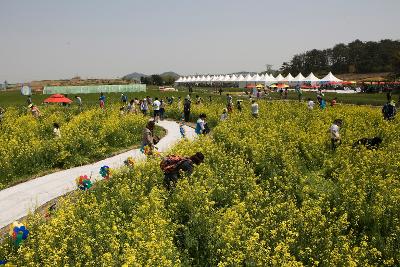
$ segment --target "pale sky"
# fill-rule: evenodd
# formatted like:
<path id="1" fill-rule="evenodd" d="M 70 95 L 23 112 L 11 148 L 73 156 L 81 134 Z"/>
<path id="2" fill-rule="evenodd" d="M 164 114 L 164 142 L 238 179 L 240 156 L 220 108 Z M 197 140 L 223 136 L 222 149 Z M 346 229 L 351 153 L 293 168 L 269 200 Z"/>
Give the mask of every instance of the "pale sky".
<path id="1" fill-rule="evenodd" d="M 278 68 L 295 54 L 315 48 L 319 49 L 332 47 L 338 43 L 347 43 L 356 39 L 364 41 L 386 39 L 400 39 L 400 0 L 288 0 L 284 1 L 254 0 L 158 0 L 6 0 L 0 0 L 0 81 L 23 82 L 34 80 L 69 78 L 78 75 L 84 78 L 116 78 L 132 72 L 141 72 L 149 74 L 173 71 L 183 75 L 193 74 L 226 73 L 241 71 L 263 71 L 266 63 Z"/>

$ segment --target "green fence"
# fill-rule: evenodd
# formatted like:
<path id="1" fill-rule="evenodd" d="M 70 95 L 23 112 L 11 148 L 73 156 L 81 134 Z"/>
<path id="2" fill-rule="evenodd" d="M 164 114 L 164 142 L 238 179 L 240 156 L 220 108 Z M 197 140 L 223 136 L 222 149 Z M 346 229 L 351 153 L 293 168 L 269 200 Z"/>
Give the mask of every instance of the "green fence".
<path id="1" fill-rule="evenodd" d="M 127 85 L 103 85 L 81 86 L 46 86 L 43 90 L 43 94 L 80 94 L 93 93 L 97 93 L 104 92 L 102 93 L 115 92 L 146 92 L 146 84 L 129 84 Z"/>

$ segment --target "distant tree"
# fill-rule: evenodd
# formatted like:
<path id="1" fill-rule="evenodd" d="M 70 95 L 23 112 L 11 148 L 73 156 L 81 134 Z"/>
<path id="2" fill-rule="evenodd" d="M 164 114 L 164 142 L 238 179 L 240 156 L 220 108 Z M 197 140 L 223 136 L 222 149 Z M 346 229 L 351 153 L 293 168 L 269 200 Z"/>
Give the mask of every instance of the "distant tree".
<path id="1" fill-rule="evenodd" d="M 315 49 L 299 54 L 294 55 L 290 61 L 282 64 L 280 71 L 287 73 L 290 72 L 294 74 L 300 72 L 307 73 L 311 72 L 320 73 L 326 73 L 332 71 L 339 74 L 349 72 L 361 73 L 378 72 L 395 72 L 397 59 L 396 56 L 400 51 L 400 41 L 395 41 L 386 39 L 379 42 L 364 42 L 356 40 L 346 45 L 341 43 L 336 45 L 331 49 L 319 50 Z"/>
<path id="2" fill-rule="evenodd" d="M 151 75 L 151 80 L 152 84 L 157 85 L 163 85 L 163 80 L 162 76 L 156 74 L 152 74 L 154 75 Z"/>

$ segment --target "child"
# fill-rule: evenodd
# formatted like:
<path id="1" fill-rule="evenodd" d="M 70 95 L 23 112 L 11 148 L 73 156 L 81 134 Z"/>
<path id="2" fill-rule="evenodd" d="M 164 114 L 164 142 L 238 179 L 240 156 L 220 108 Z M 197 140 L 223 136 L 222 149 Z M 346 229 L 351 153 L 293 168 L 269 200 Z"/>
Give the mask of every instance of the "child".
<path id="1" fill-rule="evenodd" d="M 184 128 L 184 119 L 181 119 L 180 123 L 179 124 L 179 128 L 181 135 L 182 138 L 185 138 L 186 136 L 186 132 Z"/>
<path id="2" fill-rule="evenodd" d="M 60 127 L 58 123 L 53 123 L 53 128 L 54 126 L 53 131 L 53 133 L 56 139 L 57 137 L 57 139 L 61 138 L 61 136 Z"/>

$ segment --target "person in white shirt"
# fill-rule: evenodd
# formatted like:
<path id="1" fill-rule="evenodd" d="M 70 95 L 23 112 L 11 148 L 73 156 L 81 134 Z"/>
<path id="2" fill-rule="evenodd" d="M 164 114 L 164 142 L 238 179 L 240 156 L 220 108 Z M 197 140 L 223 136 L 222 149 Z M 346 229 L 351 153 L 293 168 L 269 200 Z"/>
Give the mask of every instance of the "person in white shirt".
<path id="1" fill-rule="evenodd" d="M 61 136 L 60 127 L 58 123 L 53 123 L 53 128 L 54 126 L 53 131 L 53 133 L 55 137 L 55 138 L 59 139 L 57 138 L 61 138 Z"/>
<path id="2" fill-rule="evenodd" d="M 340 119 L 336 119 L 331 126 L 329 132 L 330 132 L 331 140 L 331 144 L 332 150 L 335 150 L 337 147 L 341 142 L 341 137 L 339 132 L 340 130 L 341 125 L 342 127 L 343 121 Z"/>
<path id="3" fill-rule="evenodd" d="M 222 112 L 220 119 L 221 121 L 225 121 L 228 117 L 227 110 L 225 107 L 223 110 L 223 114 Z"/>
<path id="4" fill-rule="evenodd" d="M 313 110 L 315 104 L 314 101 L 312 101 L 309 97 L 308 100 L 308 104 L 307 105 L 309 110 Z"/>
<path id="5" fill-rule="evenodd" d="M 160 113 L 160 109 L 161 103 L 156 96 L 154 103 L 153 101 L 154 120 L 157 123 L 159 121 Z"/>
<path id="6" fill-rule="evenodd" d="M 252 100 L 251 110 L 252 112 L 252 116 L 256 118 L 258 117 L 259 109 L 259 107 L 255 100 Z"/>

